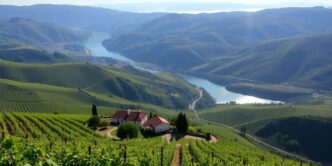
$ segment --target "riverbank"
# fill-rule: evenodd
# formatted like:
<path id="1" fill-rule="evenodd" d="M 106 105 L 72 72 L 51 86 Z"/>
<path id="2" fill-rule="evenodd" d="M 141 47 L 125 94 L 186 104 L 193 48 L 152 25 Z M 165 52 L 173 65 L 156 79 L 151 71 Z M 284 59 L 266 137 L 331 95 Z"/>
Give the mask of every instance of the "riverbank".
<path id="1" fill-rule="evenodd" d="M 218 84 L 213 83 L 214 80 L 210 81 L 212 79 L 207 79 L 204 77 L 199 77 L 184 75 L 179 75 L 188 82 L 198 87 L 204 88 L 206 92 L 215 99 L 216 103 L 222 103 L 235 102 L 240 104 L 253 103 L 265 103 L 278 102 L 276 101 L 270 100 L 249 95 L 243 95 L 239 93 L 235 93 L 230 91 L 224 86 L 218 83 Z M 150 72 L 168 71 L 174 74 L 175 71 L 165 70 L 155 65 L 142 63 L 138 63 L 118 53 L 111 52 L 106 49 L 102 44 L 103 40 L 104 40 L 110 37 L 110 34 L 106 33 L 98 32 L 93 32 L 89 40 L 84 43 L 85 47 L 87 47 L 91 52 L 92 56 L 105 57 L 109 57 L 115 59 L 133 66 L 138 69 Z"/>

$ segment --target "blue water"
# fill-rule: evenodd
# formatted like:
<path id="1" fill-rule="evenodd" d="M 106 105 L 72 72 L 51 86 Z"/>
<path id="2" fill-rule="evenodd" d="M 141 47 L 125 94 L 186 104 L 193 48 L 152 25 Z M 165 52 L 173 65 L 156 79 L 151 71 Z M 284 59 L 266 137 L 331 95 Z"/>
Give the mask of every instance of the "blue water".
<path id="1" fill-rule="evenodd" d="M 234 101 L 240 104 L 253 103 L 264 103 L 279 102 L 266 99 L 258 98 L 253 96 L 249 96 L 231 92 L 227 90 L 224 86 L 215 84 L 205 79 L 192 76 L 185 75 L 181 75 L 181 77 L 188 81 L 190 83 L 196 86 L 204 88 L 216 101 L 218 103 L 224 103 L 232 101 Z M 92 52 L 90 53 L 94 56 L 103 57 L 110 57 L 117 60 L 123 61 L 143 70 L 147 70 L 147 69 L 142 68 L 139 64 L 133 61 L 118 53 L 108 51 L 102 45 L 102 41 L 109 38 L 111 36 L 107 33 L 99 32 L 94 32 L 90 38 L 83 44 Z M 149 71 L 151 72 L 151 70 L 148 70 Z"/>
<path id="2" fill-rule="evenodd" d="M 269 103 L 279 103 L 279 101 L 276 101 L 265 99 L 260 98 L 252 96 L 244 95 L 238 93 L 234 93 L 227 90 L 224 86 L 216 84 L 213 83 L 208 80 L 205 79 L 192 76 L 185 75 L 181 75 L 182 77 L 190 83 L 194 85 L 199 87 L 203 87 L 216 101 L 219 104 L 228 103 L 226 102 L 234 101 L 239 104 L 256 103 L 266 104 Z"/>
<path id="3" fill-rule="evenodd" d="M 93 32 L 91 36 L 87 41 L 83 43 L 90 51 L 93 56 L 104 57 L 110 57 L 117 60 L 124 61 L 131 64 L 135 64 L 135 62 L 121 55 L 121 54 L 109 51 L 104 47 L 103 48 L 102 41 L 109 38 L 110 38 L 110 34 L 102 32 Z"/>

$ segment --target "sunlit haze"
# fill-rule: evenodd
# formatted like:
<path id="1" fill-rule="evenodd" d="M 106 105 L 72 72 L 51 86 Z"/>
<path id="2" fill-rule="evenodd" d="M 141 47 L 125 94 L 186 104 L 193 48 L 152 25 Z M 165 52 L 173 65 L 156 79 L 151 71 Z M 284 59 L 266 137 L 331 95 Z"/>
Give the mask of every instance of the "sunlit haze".
<path id="1" fill-rule="evenodd" d="M 232 11 L 255 11 L 268 8 L 293 7 L 325 6 L 326 7 L 332 6 L 332 0 L 318 0 L 314 1 L 302 0 L 295 0 L 291 1 L 287 0 L 271 0 L 267 1 L 255 0 L 209 0 L 205 1 L 191 0 L 153 0 L 155 1 L 147 0 L 114 0 L 110 1 L 106 0 L 97 0 L 93 1 L 89 0 L 59 0 L 55 1 L 47 0 L 2 0 L 0 4 L 5 5 L 23 5 L 46 4 L 69 4 L 74 5 L 93 6 L 109 8 L 114 9 L 127 11 L 142 12 L 175 12 L 196 13 L 205 12 Z"/>

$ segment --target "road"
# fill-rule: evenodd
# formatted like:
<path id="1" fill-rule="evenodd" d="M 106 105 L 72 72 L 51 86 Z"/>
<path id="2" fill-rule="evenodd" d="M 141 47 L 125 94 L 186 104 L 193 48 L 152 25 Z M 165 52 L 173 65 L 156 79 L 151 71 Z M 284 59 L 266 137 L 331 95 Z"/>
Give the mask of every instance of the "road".
<path id="1" fill-rule="evenodd" d="M 279 148 L 266 143 L 252 135 L 246 133 L 245 136 L 245 138 L 263 146 L 264 146 L 274 152 L 284 156 L 294 158 L 301 161 L 312 163 L 314 163 L 314 162 L 298 155 L 296 155 L 292 153 L 290 153 Z M 215 122 L 200 118 L 198 114 L 197 115 L 196 105 L 199 100 L 203 97 L 203 91 L 201 88 L 197 88 L 197 89 L 199 92 L 199 97 L 195 100 L 194 100 L 192 104 L 189 105 L 189 110 L 193 111 L 195 115 L 197 120 L 204 121 L 212 124 L 221 126 L 226 128 L 238 134 L 241 134 L 241 131 L 231 126 L 221 123 Z"/>
<path id="2" fill-rule="evenodd" d="M 198 102 L 203 96 L 203 89 L 202 89 L 198 87 L 195 89 L 197 89 L 199 93 L 199 97 L 193 101 L 193 103 L 189 105 L 189 110 L 192 110 L 195 114 L 197 120 L 199 120 L 200 119 L 197 113 L 196 109 L 196 105 Z"/>

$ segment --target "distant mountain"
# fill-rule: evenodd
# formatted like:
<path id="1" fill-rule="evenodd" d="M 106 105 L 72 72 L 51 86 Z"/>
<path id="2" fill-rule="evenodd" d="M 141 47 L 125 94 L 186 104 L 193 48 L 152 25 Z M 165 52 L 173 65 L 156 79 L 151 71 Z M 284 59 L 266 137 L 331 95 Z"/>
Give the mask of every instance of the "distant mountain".
<path id="1" fill-rule="evenodd" d="M 165 14 L 160 13 L 153 13 L 149 14 L 124 12 L 118 11 L 102 8 L 81 6 L 61 5 L 44 5 L 22 6 L 14 6 L 2 5 L 0 8 L 0 18 L 7 19 L 14 17 L 27 18 L 39 21 L 45 22 L 49 22 L 68 27 L 94 31 L 112 32 L 116 32 L 125 31 L 133 29 L 146 22 L 157 18 Z"/>
<path id="2" fill-rule="evenodd" d="M 62 43 L 81 42 L 87 38 L 88 38 L 89 34 L 78 31 L 73 30 L 56 25 L 51 23 L 39 22 L 30 19 L 20 18 L 13 18 L 8 20 L 0 20 L 0 41 L 15 41 L 20 43 L 29 44 L 35 44 L 39 45 L 55 43 Z"/>
<path id="3" fill-rule="evenodd" d="M 21 62 L 36 62 L 47 63 L 64 60 L 63 58 L 57 59 L 59 58 L 53 56 L 53 52 L 61 52 L 61 54 L 74 55 L 90 55 L 88 51 L 81 43 L 88 38 L 90 34 L 87 32 L 80 31 L 67 28 L 51 23 L 42 22 L 38 22 L 30 19 L 22 18 L 12 18 L 8 20 L 0 20 L 0 51 L 1 55 L 0 58 L 8 60 L 16 61 Z"/>
<path id="4" fill-rule="evenodd" d="M 293 8 L 271 9 L 255 12 L 236 12 L 192 15 L 184 14 L 170 14 L 151 21 L 144 24 L 131 33 L 116 35 L 110 39 L 105 41 L 104 44 L 109 50 L 121 52 L 126 56 L 139 61 L 154 63 L 164 66 L 187 69 L 196 65 L 213 60 L 215 57 L 226 56 L 232 56 L 235 50 L 248 46 L 261 41 L 309 34 L 311 33 L 324 32 L 332 30 L 332 10 L 321 7 L 315 7 L 311 8 Z"/>
<path id="5" fill-rule="evenodd" d="M 170 1 L 166 2 L 152 2 L 154 3 L 148 2 L 144 3 L 140 2 L 136 3 L 109 4 L 105 4 L 99 5 L 97 6 L 118 10 L 124 11 L 139 12 L 147 13 L 152 12 L 156 12 L 179 13 L 208 13 L 220 11 L 243 11 L 252 9 L 256 9 L 271 8 L 271 6 L 267 5 L 255 5 L 235 3 L 210 2 L 193 2 Z"/>
<path id="6" fill-rule="evenodd" d="M 258 81 L 260 82 L 276 84 L 289 84 L 302 87 L 319 90 L 332 90 L 332 33 L 324 33 L 319 34 L 283 39 L 273 40 L 260 43 L 237 52 L 237 54 L 230 58 L 221 58 L 212 62 L 200 66 L 193 69 L 193 71 L 201 73 L 207 73 L 215 76 L 224 75 Z"/>

